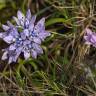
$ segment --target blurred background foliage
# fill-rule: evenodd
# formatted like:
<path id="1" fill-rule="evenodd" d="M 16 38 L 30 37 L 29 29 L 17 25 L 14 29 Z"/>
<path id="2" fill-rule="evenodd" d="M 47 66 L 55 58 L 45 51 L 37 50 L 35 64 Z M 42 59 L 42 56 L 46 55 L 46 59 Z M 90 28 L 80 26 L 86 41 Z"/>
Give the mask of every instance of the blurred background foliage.
<path id="1" fill-rule="evenodd" d="M 45 42 L 44 42 L 42 46 L 44 50 L 44 54 L 40 56 L 35 60 L 31 58 L 27 61 L 25 61 L 22 57 L 16 62 L 18 63 L 13 63 L 9 65 L 8 66 L 7 61 L 0 61 L 0 96 L 96 96 L 96 49 L 92 47 L 84 45 L 84 39 L 83 41 L 84 29 L 87 27 L 91 28 L 92 30 L 96 31 L 96 1 L 94 0 L 0 0 L 0 25 L 5 24 L 6 24 L 7 19 L 14 23 L 12 19 L 13 16 L 16 16 L 17 12 L 17 10 L 21 10 L 25 14 L 27 9 L 30 8 L 32 13 L 33 14 L 37 14 L 37 22 L 40 18 L 45 17 L 46 19 L 46 30 L 50 31 L 52 33 L 51 37 L 47 38 Z M 9 45 L 6 45 L 4 41 L 0 41 L 0 49 L 4 48 Z M 0 56 L 2 56 L 2 52 L 0 52 Z"/>

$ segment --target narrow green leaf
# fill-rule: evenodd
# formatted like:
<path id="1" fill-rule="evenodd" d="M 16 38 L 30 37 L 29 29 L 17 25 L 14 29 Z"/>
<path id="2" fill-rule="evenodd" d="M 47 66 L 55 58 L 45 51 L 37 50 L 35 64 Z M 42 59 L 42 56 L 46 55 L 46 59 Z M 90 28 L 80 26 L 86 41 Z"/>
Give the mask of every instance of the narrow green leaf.
<path id="1" fill-rule="evenodd" d="M 45 25 L 46 25 L 46 27 L 53 24 L 63 22 L 61 23 L 65 23 L 67 21 L 63 18 L 51 18 L 51 19 L 47 21 Z"/>

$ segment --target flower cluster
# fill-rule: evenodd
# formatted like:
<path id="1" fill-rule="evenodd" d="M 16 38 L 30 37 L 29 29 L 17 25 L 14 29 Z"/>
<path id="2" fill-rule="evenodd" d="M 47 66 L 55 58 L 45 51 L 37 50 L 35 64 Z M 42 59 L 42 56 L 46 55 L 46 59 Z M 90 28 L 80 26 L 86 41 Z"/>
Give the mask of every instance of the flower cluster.
<path id="1" fill-rule="evenodd" d="M 84 31 L 86 31 L 86 35 L 84 36 L 85 42 L 86 44 L 91 45 L 95 47 L 96 47 L 96 33 L 91 31 L 89 28 L 85 28 L 87 29 Z"/>
<path id="2" fill-rule="evenodd" d="M 2 60 L 9 59 L 9 65 L 12 62 L 16 62 L 16 61 L 21 53 L 25 54 L 24 55 L 24 58 L 27 59 L 31 56 L 34 58 L 37 58 L 37 54 L 38 55 L 43 53 L 43 50 L 41 46 L 40 46 L 42 42 L 43 41 L 44 41 L 46 37 L 50 36 L 50 33 L 45 30 L 45 24 L 44 26 L 45 20 L 45 18 L 43 18 L 39 21 L 36 24 L 35 22 L 36 18 L 35 14 L 34 16 L 31 16 L 31 13 L 29 8 L 26 14 L 26 16 L 24 16 L 24 14 L 20 11 L 17 12 L 17 17 L 13 17 L 13 18 L 16 22 L 16 23 L 15 27 L 12 23 L 11 24 L 8 20 L 7 25 L 2 25 L 2 29 L 3 28 L 5 32 L 0 33 L 0 38 L 1 38 L 7 43 L 11 46 L 7 47 L 9 48 L 3 49 L 4 53 L 3 52 Z"/>

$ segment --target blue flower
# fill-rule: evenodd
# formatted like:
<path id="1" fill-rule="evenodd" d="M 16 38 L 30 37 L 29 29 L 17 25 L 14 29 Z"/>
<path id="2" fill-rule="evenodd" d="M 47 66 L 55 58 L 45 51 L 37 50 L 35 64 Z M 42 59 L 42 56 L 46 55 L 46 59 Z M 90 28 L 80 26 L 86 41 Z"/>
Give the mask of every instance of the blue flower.
<path id="1" fill-rule="evenodd" d="M 16 25 L 15 26 L 8 21 L 7 24 L 8 25 L 2 25 L 3 28 L 5 32 L 0 33 L 0 38 L 2 38 L 6 43 L 10 44 L 8 48 L 3 50 L 4 52 L 3 57 L 2 55 L 2 60 L 9 59 L 9 62 L 7 63 L 16 62 L 20 54 L 23 53 L 26 60 L 30 58 L 31 55 L 33 58 L 37 58 L 37 55 L 39 55 L 43 53 L 43 50 L 41 46 L 42 41 L 44 41 L 46 37 L 50 36 L 51 34 L 45 30 L 45 18 L 43 18 L 39 21 L 36 23 L 35 24 L 36 18 L 36 16 L 31 16 L 31 13 L 29 8 L 26 14 L 26 16 L 24 16 L 24 14 L 20 11 L 17 12 L 17 17 L 13 17 L 16 22 Z M 19 31 L 20 29 L 20 33 Z"/>

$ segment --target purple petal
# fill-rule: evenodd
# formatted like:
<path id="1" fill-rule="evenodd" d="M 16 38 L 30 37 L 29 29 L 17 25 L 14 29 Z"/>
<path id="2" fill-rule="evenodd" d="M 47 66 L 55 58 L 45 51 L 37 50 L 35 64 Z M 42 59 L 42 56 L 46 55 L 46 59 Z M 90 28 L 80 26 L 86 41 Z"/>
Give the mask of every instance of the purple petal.
<path id="1" fill-rule="evenodd" d="M 88 36 L 85 35 L 84 38 L 86 40 L 88 40 Z"/>
<path id="2" fill-rule="evenodd" d="M 7 21 L 8 26 L 13 28 L 15 26 L 9 21 Z"/>
<path id="3" fill-rule="evenodd" d="M 29 21 L 31 18 L 31 12 L 29 8 L 26 14 L 26 17 Z"/>
<path id="4" fill-rule="evenodd" d="M 3 39 L 5 42 L 10 44 L 11 43 L 12 43 L 14 38 L 12 38 L 14 37 L 10 35 L 8 36 L 7 36 L 4 38 Z"/>
<path id="5" fill-rule="evenodd" d="M 36 17 L 36 15 L 32 16 L 32 17 L 30 21 L 30 25 L 35 23 Z"/>
<path id="6" fill-rule="evenodd" d="M 29 21 L 26 17 L 24 24 L 24 27 L 27 28 L 29 27 Z"/>
<path id="7" fill-rule="evenodd" d="M 0 33 L 0 38 L 3 38 L 7 36 L 12 35 L 13 37 L 17 37 L 19 35 L 17 31 L 17 28 L 13 27 L 11 28 L 5 32 Z"/>
<path id="8" fill-rule="evenodd" d="M 96 43 L 96 36 L 94 35 L 92 35 L 90 39 L 90 40 L 92 43 Z"/>
<path id="9" fill-rule="evenodd" d="M 34 25 L 36 19 L 36 15 L 34 15 L 34 17 L 33 15 L 29 25 L 29 30 L 32 31 L 33 31 Z"/>
<path id="10" fill-rule="evenodd" d="M 85 35 L 84 38 L 86 44 L 90 45 L 92 43 L 90 42 L 91 36 L 89 35 Z"/>
<path id="11" fill-rule="evenodd" d="M 24 32 L 21 32 L 20 35 L 23 40 L 27 39 L 26 38 L 26 36 Z"/>
<path id="12" fill-rule="evenodd" d="M 38 33 L 37 34 L 45 32 L 45 28 L 44 21 L 45 23 L 45 18 L 43 18 L 39 21 L 38 21 L 34 28 L 34 33 Z M 44 38 L 44 34 L 42 34 L 43 36 Z"/>
<path id="13" fill-rule="evenodd" d="M 19 34 L 17 30 L 18 29 L 14 27 L 10 30 L 9 35 L 11 35 L 15 38 L 16 38 L 20 35 Z"/>
<path id="14" fill-rule="evenodd" d="M 92 31 L 88 28 L 85 29 L 85 30 L 88 35 L 92 35 Z"/>
<path id="15" fill-rule="evenodd" d="M 32 32 L 34 28 L 34 24 L 30 24 L 29 26 L 29 30 Z"/>
<path id="16" fill-rule="evenodd" d="M 23 21 L 25 17 L 23 13 L 19 10 L 17 13 L 17 16 L 19 20 L 22 20 L 23 18 Z"/>
<path id="17" fill-rule="evenodd" d="M 36 30 L 41 30 L 39 31 L 44 30 L 45 30 L 45 24 L 44 26 L 45 20 L 45 18 L 43 18 L 39 21 L 38 21 L 35 27 Z"/>
<path id="18" fill-rule="evenodd" d="M 15 50 L 16 48 L 15 44 L 11 44 L 13 45 L 10 45 L 9 50 Z"/>
<path id="19" fill-rule="evenodd" d="M 30 56 L 30 53 L 26 51 L 24 51 L 24 57 L 26 61 Z"/>
<path id="20" fill-rule="evenodd" d="M 24 27 L 25 16 L 24 15 L 21 11 L 18 11 L 17 14 L 18 19 L 21 25 Z"/>
<path id="21" fill-rule="evenodd" d="M 24 47 L 25 46 L 29 44 L 30 44 L 31 41 L 27 40 L 26 39 L 23 43 Z M 27 47 L 28 47 L 29 46 L 27 46 Z"/>
<path id="22" fill-rule="evenodd" d="M 8 63 L 9 64 L 13 62 L 13 59 L 10 55 Z"/>
<path id="23" fill-rule="evenodd" d="M 28 29 L 24 29 L 24 31 L 23 31 L 26 36 L 29 36 L 29 30 Z"/>
<path id="24" fill-rule="evenodd" d="M 41 39 L 37 38 L 39 37 L 34 37 L 33 40 L 35 43 L 40 44 L 41 44 Z"/>
<path id="25" fill-rule="evenodd" d="M 37 52 L 35 50 L 31 50 L 31 56 L 36 59 L 37 57 Z"/>
<path id="26" fill-rule="evenodd" d="M 4 39 L 5 37 L 9 36 L 10 33 L 6 32 L 2 32 L 1 34 L 0 32 L 0 38 Z"/>
<path id="27" fill-rule="evenodd" d="M 6 25 L 2 25 L 3 30 L 7 31 L 7 29 L 8 31 L 10 27 Z"/>
<path id="28" fill-rule="evenodd" d="M 16 49 L 16 54 L 14 58 L 14 62 L 16 62 L 18 58 L 21 53 L 22 49 L 21 47 L 20 47 Z"/>
<path id="29" fill-rule="evenodd" d="M 44 26 L 45 20 L 45 18 L 43 18 L 37 22 L 37 25 L 40 27 Z"/>
<path id="30" fill-rule="evenodd" d="M 2 59 L 3 60 L 7 59 L 8 57 L 7 56 L 8 52 L 6 50 L 3 54 Z"/>
<path id="31" fill-rule="evenodd" d="M 43 42 L 45 38 L 51 35 L 51 33 L 47 32 L 42 32 L 38 34 L 38 36 Z"/>
<path id="32" fill-rule="evenodd" d="M 39 54 L 42 54 L 43 53 L 43 49 L 38 45 L 39 44 L 33 43 L 33 47 L 35 51 Z"/>
<path id="33" fill-rule="evenodd" d="M 5 33 L 0 33 L 0 38 L 3 38 L 4 34 Z"/>
<path id="34" fill-rule="evenodd" d="M 21 53 L 21 52 L 23 48 L 23 46 L 21 46 L 16 49 L 16 53 Z"/>
<path id="35" fill-rule="evenodd" d="M 13 17 L 13 18 L 17 24 L 18 25 L 20 25 L 20 23 L 18 19 L 14 16 Z"/>

